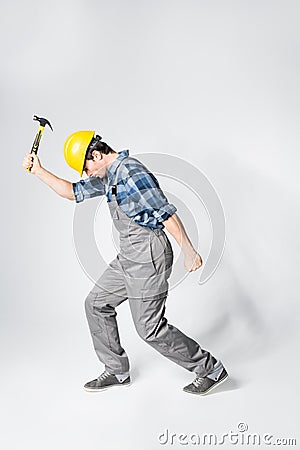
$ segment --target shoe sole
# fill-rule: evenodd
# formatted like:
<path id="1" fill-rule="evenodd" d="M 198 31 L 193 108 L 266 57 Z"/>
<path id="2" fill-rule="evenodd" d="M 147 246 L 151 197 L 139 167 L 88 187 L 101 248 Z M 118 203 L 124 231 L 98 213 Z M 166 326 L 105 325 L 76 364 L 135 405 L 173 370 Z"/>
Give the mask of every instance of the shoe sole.
<path id="1" fill-rule="evenodd" d="M 219 386 L 224 382 L 225 382 L 229 376 L 227 373 L 227 375 L 213 385 L 207 390 L 204 392 L 197 392 L 185 391 L 183 388 L 184 392 L 186 392 L 192 394 L 198 395 L 202 395 L 203 396 L 207 394 L 212 391 L 212 390 L 218 386 Z"/>
<path id="2" fill-rule="evenodd" d="M 108 386 L 98 389 L 88 388 L 84 387 L 84 390 L 88 392 L 99 392 L 107 390 L 113 387 L 120 386 L 124 387 L 128 387 L 131 386 L 132 383 L 128 383 L 124 384 L 120 383 L 122 384 L 116 384 Z"/>

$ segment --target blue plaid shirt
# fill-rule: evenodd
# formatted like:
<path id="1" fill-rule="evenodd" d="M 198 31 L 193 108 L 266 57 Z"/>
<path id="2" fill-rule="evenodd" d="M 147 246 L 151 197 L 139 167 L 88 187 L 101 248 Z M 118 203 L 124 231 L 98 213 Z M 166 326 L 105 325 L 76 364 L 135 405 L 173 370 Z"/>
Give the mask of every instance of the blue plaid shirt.
<path id="1" fill-rule="evenodd" d="M 139 225 L 154 228 L 164 228 L 162 222 L 166 220 L 178 210 L 173 204 L 169 204 L 168 201 L 160 187 L 157 179 L 142 163 L 136 160 L 128 160 L 123 163 L 119 171 L 117 183 L 117 203 L 125 214 Z M 101 178 L 96 176 L 92 176 L 72 184 L 76 202 L 79 203 L 86 199 L 106 195 L 109 203 L 112 199 L 111 185 L 114 183 L 116 170 L 122 160 L 129 155 L 129 150 L 122 150 L 107 170 L 105 177 Z"/>

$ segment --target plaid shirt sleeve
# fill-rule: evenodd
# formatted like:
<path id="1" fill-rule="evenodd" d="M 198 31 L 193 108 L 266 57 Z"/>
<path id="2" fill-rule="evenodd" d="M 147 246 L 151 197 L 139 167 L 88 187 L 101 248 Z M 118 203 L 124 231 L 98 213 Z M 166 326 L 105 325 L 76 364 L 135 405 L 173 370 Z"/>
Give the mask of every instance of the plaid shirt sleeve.
<path id="1" fill-rule="evenodd" d="M 128 210 L 136 210 L 143 211 L 154 217 L 158 223 L 166 220 L 178 210 L 174 205 L 169 203 L 168 200 L 161 189 L 158 181 L 152 173 L 138 168 L 128 169 L 128 175 L 123 181 L 126 193 L 126 199 Z"/>
<path id="2" fill-rule="evenodd" d="M 105 188 L 103 183 L 99 177 L 88 177 L 72 184 L 76 203 L 79 203 L 86 199 L 87 199 L 103 195 L 105 194 Z"/>

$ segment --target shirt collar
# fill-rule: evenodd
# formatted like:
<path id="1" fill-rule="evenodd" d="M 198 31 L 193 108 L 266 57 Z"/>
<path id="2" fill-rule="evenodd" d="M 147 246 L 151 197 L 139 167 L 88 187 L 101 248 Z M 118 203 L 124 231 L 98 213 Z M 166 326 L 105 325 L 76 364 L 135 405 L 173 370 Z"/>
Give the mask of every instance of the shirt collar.
<path id="1" fill-rule="evenodd" d="M 117 169 L 117 168 L 123 159 L 124 159 L 129 155 L 129 151 L 130 150 L 126 149 L 119 152 L 118 151 L 118 156 L 109 167 L 107 170 L 106 175 L 106 177 L 109 183 L 111 181 Z"/>

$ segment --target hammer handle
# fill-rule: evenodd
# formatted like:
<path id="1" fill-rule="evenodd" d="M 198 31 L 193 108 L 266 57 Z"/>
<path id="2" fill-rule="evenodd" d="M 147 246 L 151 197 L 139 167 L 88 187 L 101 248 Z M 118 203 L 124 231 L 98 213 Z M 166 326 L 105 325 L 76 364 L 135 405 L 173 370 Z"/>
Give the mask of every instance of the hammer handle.
<path id="1" fill-rule="evenodd" d="M 37 154 L 37 153 L 39 146 L 42 135 L 45 127 L 40 125 L 37 133 L 30 153 L 32 153 Z M 27 168 L 26 170 L 29 172 L 31 172 L 31 167 Z"/>

